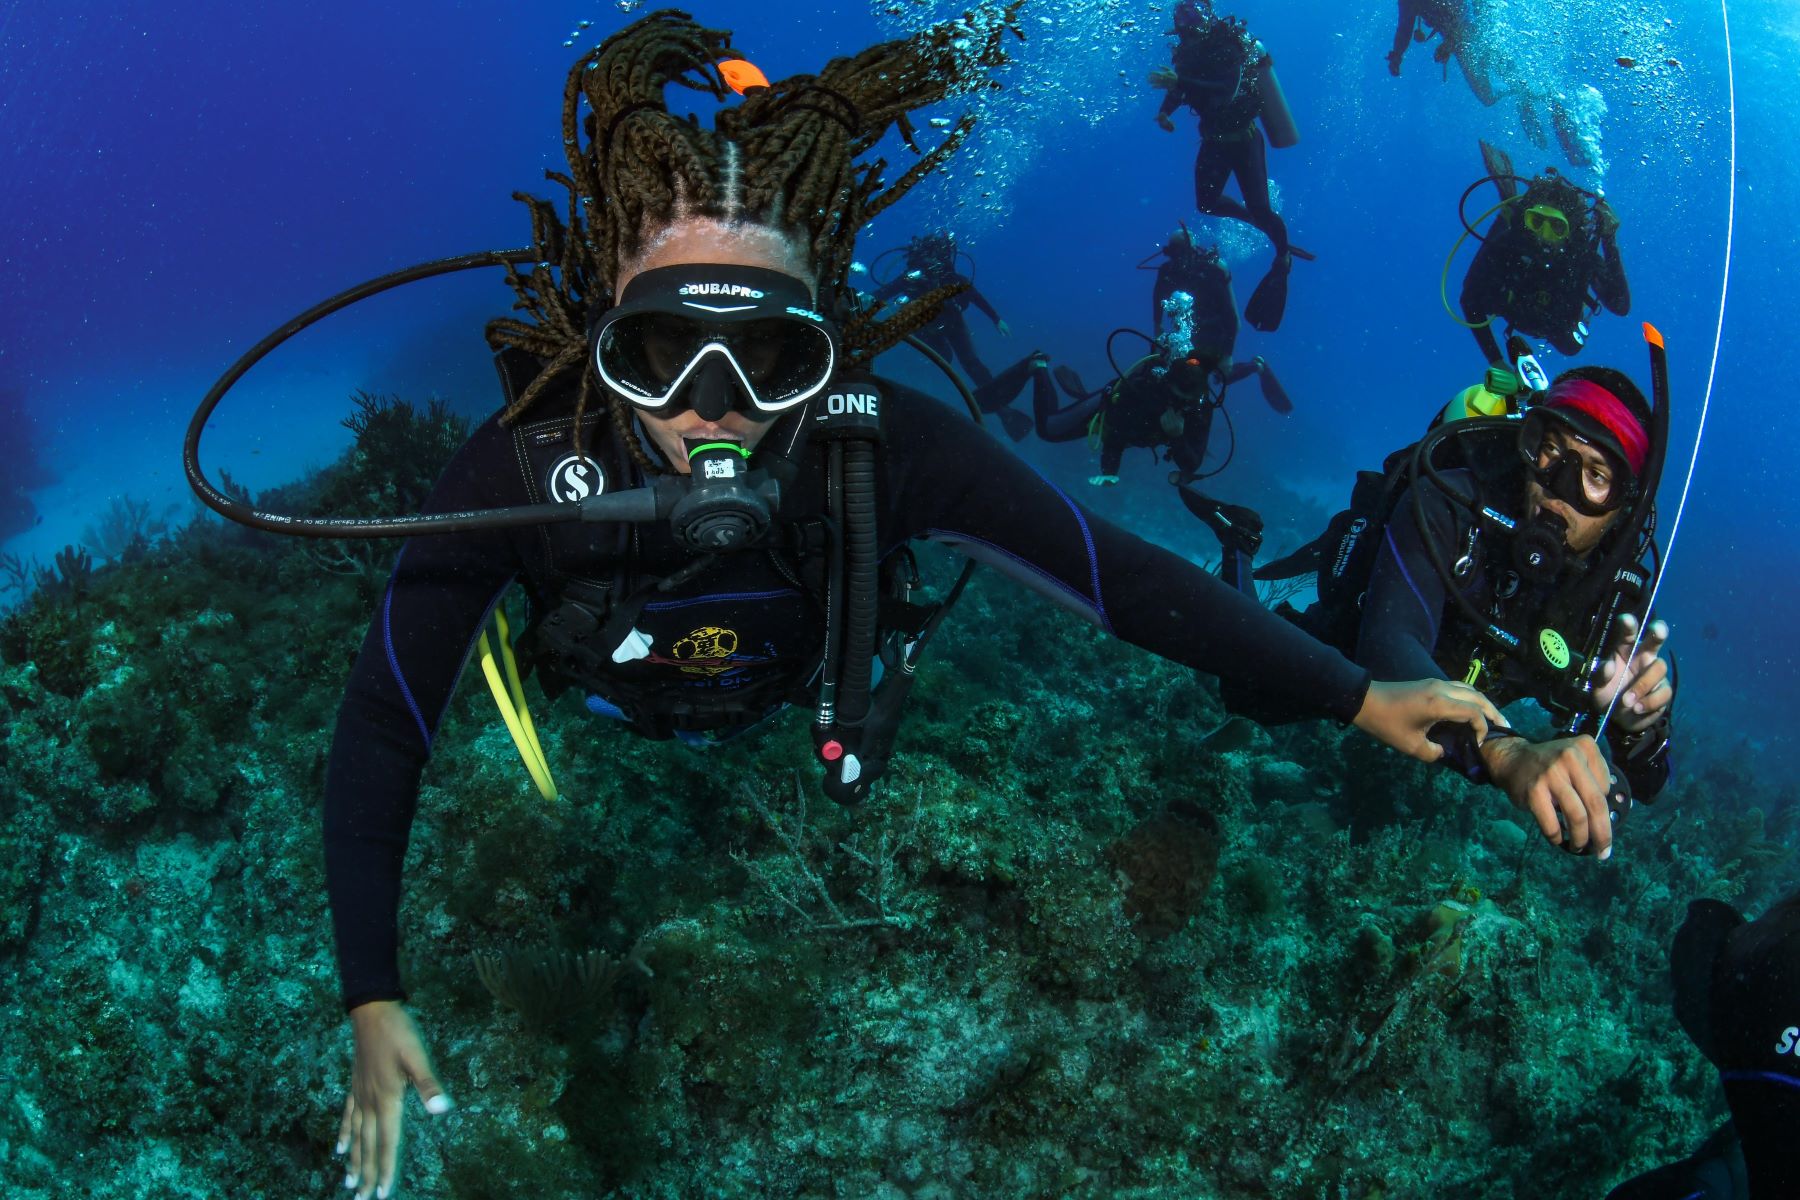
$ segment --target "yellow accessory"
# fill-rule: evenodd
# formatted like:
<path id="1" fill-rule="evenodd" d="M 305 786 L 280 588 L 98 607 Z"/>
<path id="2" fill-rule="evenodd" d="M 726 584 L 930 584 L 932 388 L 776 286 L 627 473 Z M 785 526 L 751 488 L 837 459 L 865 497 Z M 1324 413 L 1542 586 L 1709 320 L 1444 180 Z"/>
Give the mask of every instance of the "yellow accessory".
<path id="1" fill-rule="evenodd" d="M 1477 384 L 1463 390 L 1446 406 L 1441 419 L 1446 422 L 1462 419 L 1504 416 L 1509 413 L 1509 402 L 1507 397 L 1492 392 L 1483 385 Z"/>
<path id="2" fill-rule="evenodd" d="M 1521 201 L 1523 196 L 1512 196 L 1502 200 L 1471 222 L 1465 225 L 1465 230 L 1456 240 L 1446 258 L 1440 281 L 1440 297 L 1445 310 L 1458 325 L 1471 330 L 1487 328 L 1498 318 L 1491 316 L 1480 322 L 1472 323 L 1465 320 L 1452 308 L 1448 297 L 1447 286 L 1449 273 L 1458 252 L 1465 241 L 1474 234 L 1474 227 L 1506 206 Z"/>
<path id="3" fill-rule="evenodd" d="M 495 637 L 498 642 L 505 671 L 504 682 L 495 659 L 487 630 L 482 631 L 478 646 L 481 667 L 507 728 L 540 795 L 547 800 L 557 800 L 558 794 L 526 703 L 504 612 L 497 606 L 494 611 Z"/>
<path id="4" fill-rule="evenodd" d="M 1471 686 L 1476 686 L 1484 670 L 1484 665 L 1481 659 L 1475 657 L 1471 661 L 1463 679 L 1464 684 Z"/>

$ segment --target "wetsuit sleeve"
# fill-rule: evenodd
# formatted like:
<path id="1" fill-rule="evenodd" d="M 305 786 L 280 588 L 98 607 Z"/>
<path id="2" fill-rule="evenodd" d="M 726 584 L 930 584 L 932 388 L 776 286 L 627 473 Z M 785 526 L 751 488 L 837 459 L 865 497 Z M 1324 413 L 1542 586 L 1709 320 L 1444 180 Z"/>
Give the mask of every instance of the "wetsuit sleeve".
<path id="1" fill-rule="evenodd" d="M 1304 711 L 1349 722 L 1360 709 L 1370 680 L 1366 672 L 1194 564 L 1087 513 L 1066 494 L 986 434 L 922 393 L 890 388 L 887 458 L 890 548 L 901 539 L 921 537 L 947 544 L 1042 593 L 1136 646 L 1210 674 L 1259 683 Z"/>
<path id="2" fill-rule="evenodd" d="M 971 284 L 962 294 L 967 300 L 981 311 L 989 320 L 997 325 L 1001 319 L 997 311 L 985 297 Z"/>
<path id="3" fill-rule="evenodd" d="M 324 823 L 326 877 L 345 1009 L 373 999 L 405 999 L 399 980 L 397 923 L 402 869 L 422 771 L 436 729 L 487 614 L 521 567 L 513 543 L 503 532 L 414 537 L 405 542 L 372 618 L 341 703 L 325 780 Z M 475 434 L 452 461 L 424 508 L 428 512 L 460 511 L 526 502 L 517 466 L 511 462 L 506 437 L 492 421 Z M 518 495 L 498 494 L 493 482 L 510 478 Z"/>
<path id="4" fill-rule="evenodd" d="M 1631 307 L 1631 297 L 1629 285 L 1616 239 L 1604 239 L 1599 242 L 1600 267 L 1595 283 L 1596 294 L 1605 308 L 1616 315 L 1627 316 Z"/>

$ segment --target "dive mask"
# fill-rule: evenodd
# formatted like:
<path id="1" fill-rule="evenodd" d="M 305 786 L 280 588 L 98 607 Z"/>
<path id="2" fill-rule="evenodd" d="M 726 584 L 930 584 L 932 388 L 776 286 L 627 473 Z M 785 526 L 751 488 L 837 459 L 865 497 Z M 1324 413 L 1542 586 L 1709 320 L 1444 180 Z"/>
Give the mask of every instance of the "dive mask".
<path id="1" fill-rule="evenodd" d="M 1527 230 L 1546 244 L 1560 244 L 1568 240 L 1571 230 L 1568 218 L 1560 209 L 1547 205 L 1534 205 L 1526 209 L 1523 220 Z"/>
<path id="2" fill-rule="evenodd" d="M 669 416 L 688 409 L 713 422 L 735 410 L 761 422 L 802 404 L 824 388 L 837 368 L 839 353 L 836 330 L 815 310 L 806 284 L 790 275 L 764 268 L 699 264 L 654 268 L 631 278 L 617 304 L 602 317 L 593 334 L 593 357 L 598 374 L 607 387 L 643 413 Z"/>
<path id="3" fill-rule="evenodd" d="M 1618 449 L 1605 443 L 1609 440 L 1568 419 L 1560 410 L 1540 405 L 1528 410 L 1520 426 L 1519 452 L 1533 478 L 1548 494 L 1587 516 L 1601 516 L 1623 507 L 1634 496 L 1634 481 Z M 1579 442 L 1599 450 L 1604 461 L 1604 470 L 1584 461 L 1569 443 Z"/>

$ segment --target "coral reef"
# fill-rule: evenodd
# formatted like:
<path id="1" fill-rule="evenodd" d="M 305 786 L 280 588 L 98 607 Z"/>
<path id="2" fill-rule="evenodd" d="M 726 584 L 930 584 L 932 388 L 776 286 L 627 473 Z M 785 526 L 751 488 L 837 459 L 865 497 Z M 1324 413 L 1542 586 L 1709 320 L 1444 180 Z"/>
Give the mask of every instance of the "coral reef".
<path id="1" fill-rule="evenodd" d="M 402 915 L 403 965 L 421 1026 L 458 1111 L 429 1121 L 411 1100 L 403 1194 L 665 1197 L 1299 1197 L 1591 1195 L 1700 1141 L 1721 1111 L 1710 1070 L 1673 1024 L 1665 952 L 1689 898 L 1718 895 L 1755 912 L 1794 885 L 1800 797 L 1760 778 L 1745 754 L 1690 759 L 1666 800 L 1630 816 L 1609 864 L 1558 855 L 1492 793 L 1415 765 L 1334 726 L 1228 726 L 1212 684 L 1123 646 L 994 577 L 973 585 L 925 667 L 889 779 L 854 810 L 816 799 L 803 715 L 767 735 L 697 752 L 598 729 L 572 696 L 534 710 L 564 798 L 547 804 L 532 789 L 478 679 L 467 681 L 446 716 L 420 798 Z M 390 550 L 333 569 L 306 544 L 274 540 L 203 519 L 96 565 L 76 552 L 0 625 L 0 1066 L 0 1171 L 8 1198 L 113 1197 L 325 1194 L 342 1176 L 330 1152 L 351 1061 L 326 922 L 318 807 L 333 712 Z M 364 398 L 357 447 L 324 473 L 264 499 L 296 509 L 378 513 L 413 506 L 461 434 L 447 412 Z"/>

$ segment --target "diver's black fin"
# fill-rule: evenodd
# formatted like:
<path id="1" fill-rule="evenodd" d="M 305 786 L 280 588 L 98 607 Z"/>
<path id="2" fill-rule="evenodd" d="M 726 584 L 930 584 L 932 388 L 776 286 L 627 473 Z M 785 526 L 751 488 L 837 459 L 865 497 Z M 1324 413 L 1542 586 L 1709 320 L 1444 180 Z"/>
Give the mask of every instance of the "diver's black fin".
<path id="1" fill-rule="evenodd" d="M 1502 200 L 1510 200 L 1518 193 L 1513 163 L 1506 152 L 1482 139 L 1479 143 L 1484 165 L 1489 175 L 1494 177 Z"/>
<path id="2" fill-rule="evenodd" d="M 1092 394 L 1075 370 L 1067 365 L 1057 365 L 1053 371 L 1054 378 L 1061 388 L 1073 399 L 1082 400 L 1089 398 Z"/>
<path id="3" fill-rule="evenodd" d="M 1292 401 L 1272 369 L 1265 365 L 1259 376 L 1261 392 L 1266 402 L 1275 412 L 1285 415 L 1293 411 Z"/>
<path id="4" fill-rule="evenodd" d="M 1291 258 L 1285 256 L 1276 259 L 1253 293 L 1245 309 L 1245 320 L 1255 329 L 1261 332 L 1272 332 L 1278 329 L 1284 316 L 1288 297 L 1288 283 L 1292 262 Z"/>
<path id="5" fill-rule="evenodd" d="M 1716 1049 L 1712 1023 L 1711 992 L 1715 965 L 1730 934 L 1744 924 L 1744 917 L 1728 903 L 1713 898 L 1690 902 L 1685 920 L 1676 935 L 1671 952 L 1671 974 L 1674 991 L 1674 1008 L 1677 1019 L 1694 1043 L 1712 1060 Z"/>
<path id="6" fill-rule="evenodd" d="M 993 415 L 997 417 L 1002 427 L 1013 442 L 1022 441 L 1033 429 L 1034 423 L 1031 417 L 1015 408 L 1003 408 L 996 411 Z"/>

